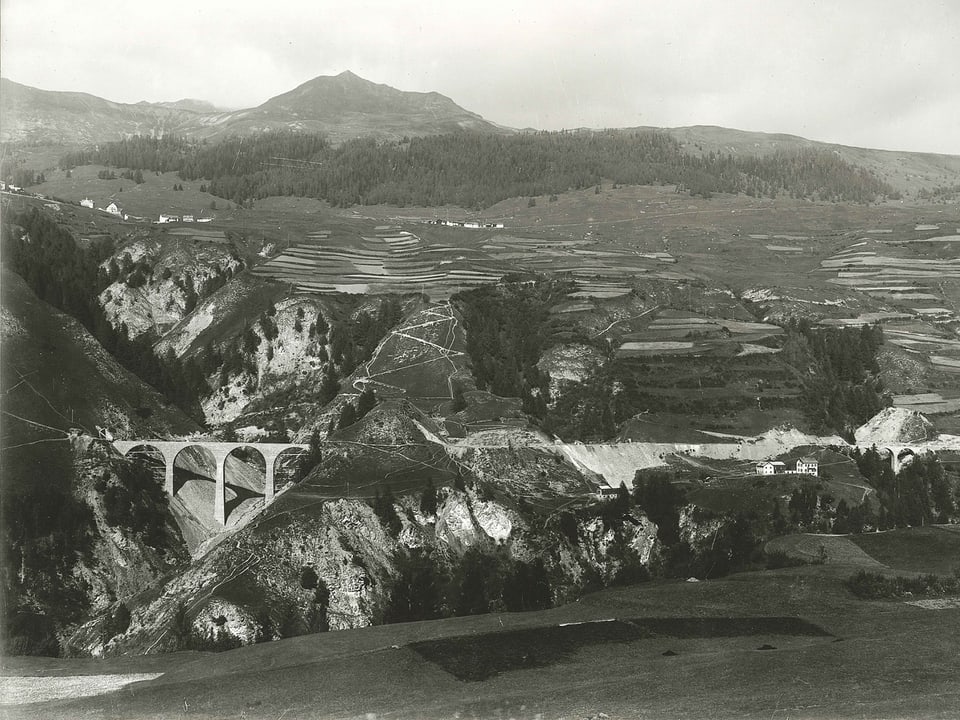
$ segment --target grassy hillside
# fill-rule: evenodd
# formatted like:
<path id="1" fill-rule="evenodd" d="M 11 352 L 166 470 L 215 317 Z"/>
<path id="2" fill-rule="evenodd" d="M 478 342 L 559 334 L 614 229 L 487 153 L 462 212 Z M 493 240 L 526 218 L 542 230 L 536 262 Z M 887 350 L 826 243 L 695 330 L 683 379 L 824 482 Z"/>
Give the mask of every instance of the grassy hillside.
<path id="1" fill-rule="evenodd" d="M 867 553 L 883 564 L 899 571 L 915 571 L 931 573 L 949 574 L 960 569 L 960 529 L 956 526 L 931 526 L 909 528 L 891 532 L 856 535 L 849 538 Z"/>

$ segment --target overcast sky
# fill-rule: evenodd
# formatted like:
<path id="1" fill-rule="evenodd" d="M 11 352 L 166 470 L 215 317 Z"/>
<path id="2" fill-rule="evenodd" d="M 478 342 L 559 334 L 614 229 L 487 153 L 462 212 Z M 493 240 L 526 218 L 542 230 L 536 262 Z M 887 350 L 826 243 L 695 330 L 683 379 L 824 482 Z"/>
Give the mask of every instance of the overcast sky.
<path id="1" fill-rule="evenodd" d="M 0 72 L 7 78 L 44 89 L 82 91 L 120 102 L 204 99 L 226 108 L 252 107 L 313 77 L 350 70 L 364 78 L 404 90 L 441 92 L 465 108 L 506 126 L 542 128 L 711 125 L 802 135 L 812 139 L 870 147 L 960 154 L 960 0 L 594 0 L 376 1 L 278 0 L 253 3 L 246 0 L 169 0 L 147 3 L 87 0 L 0 0 Z"/>

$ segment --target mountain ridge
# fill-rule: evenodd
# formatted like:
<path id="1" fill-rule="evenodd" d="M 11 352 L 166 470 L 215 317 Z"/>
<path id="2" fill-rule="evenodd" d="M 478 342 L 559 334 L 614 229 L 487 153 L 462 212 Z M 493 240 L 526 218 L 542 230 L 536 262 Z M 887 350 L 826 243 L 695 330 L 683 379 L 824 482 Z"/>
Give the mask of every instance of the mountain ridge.
<path id="1" fill-rule="evenodd" d="M 325 133 L 335 143 L 361 136 L 389 139 L 466 130 L 493 132 L 513 132 L 457 105 L 453 100 L 441 94 L 402 91 L 383 84 L 376 84 L 347 71 L 335 76 L 319 76 L 251 108 L 224 112 L 205 100 L 186 99 L 170 102 L 119 103 L 86 93 L 43 90 L 0 77 L 0 141 L 81 145 L 117 140 L 132 135 L 160 135 L 172 133 L 207 139 L 285 129 Z"/>

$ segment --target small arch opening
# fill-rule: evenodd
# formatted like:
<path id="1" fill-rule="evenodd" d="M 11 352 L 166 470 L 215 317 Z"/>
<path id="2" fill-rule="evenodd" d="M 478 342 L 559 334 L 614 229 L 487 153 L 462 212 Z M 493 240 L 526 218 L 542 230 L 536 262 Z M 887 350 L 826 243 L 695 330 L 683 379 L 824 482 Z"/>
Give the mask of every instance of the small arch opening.
<path id="1" fill-rule="evenodd" d="M 141 464 L 149 469 L 153 477 L 162 485 L 165 477 L 166 461 L 164 454 L 155 446 L 147 444 L 133 446 L 126 452 L 125 457 Z"/>
<path id="2" fill-rule="evenodd" d="M 301 482 L 312 467 L 307 467 L 309 451 L 296 447 L 284 449 L 276 458 L 274 467 L 275 479 L 275 488 L 278 493 L 282 487 Z"/>
<path id="3" fill-rule="evenodd" d="M 181 449 L 174 458 L 174 495 L 180 494 L 181 490 L 193 495 L 210 495 L 211 501 L 216 478 L 217 461 L 214 455 L 211 451 L 200 445 L 190 445 Z"/>

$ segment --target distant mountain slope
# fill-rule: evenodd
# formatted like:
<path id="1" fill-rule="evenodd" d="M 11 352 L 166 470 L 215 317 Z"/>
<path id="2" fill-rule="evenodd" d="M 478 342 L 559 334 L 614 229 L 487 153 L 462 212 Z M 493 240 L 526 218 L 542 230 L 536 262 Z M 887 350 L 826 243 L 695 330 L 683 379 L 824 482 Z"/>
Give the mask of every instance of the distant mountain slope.
<path id="1" fill-rule="evenodd" d="M 230 112 L 217 112 L 208 102 L 193 100 L 159 103 L 121 104 L 86 94 L 40 90 L 5 79 L 0 80 L 0 140 L 55 143 L 77 145 L 108 141 L 135 134 L 153 135 L 170 133 L 210 138 L 280 129 L 292 129 L 325 133 L 335 142 L 362 136 L 398 139 L 402 137 L 443 133 L 464 129 L 492 132 L 510 132 L 460 107 L 448 98 L 437 93 L 406 92 L 365 80 L 348 71 L 336 76 L 319 76 L 254 108 Z"/>
<path id="2" fill-rule="evenodd" d="M 192 133 L 197 128 L 197 113 L 176 108 L 144 103 L 138 104 L 115 103 L 86 93 L 60 92 L 42 90 L 0 78 L 0 141 L 78 145 L 114 140 L 134 134 Z"/>
<path id="3" fill-rule="evenodd" d="M 186 98 L 175 101 L 171 101 L 156 103 L 150 103 L 145 101 L 138 104 L 150 106 L 157 106 L 167 108 L 183 110 L 199 113 L 219 113 L 224 111 L 211 103 L 203 100 L 189 98 Z"/>
<path id="4" fill-rule="evenodd" d="M 904 193 L 914 193 L 920 189 L 951 185 L 960 182 L 960 156 L 940 154 L 882 150 L 841 145 L 821 142 L 794 135 L 745 131 L 714 126 L 690 126 L 666 129 L 644 127 L 635 129 L 644 130 L 658 129 L 674 137 L 687 152 L 698 154 L 712 152 L 737 156 L 761 156 L 780 151 L 793 151 L 805 148 L 829 149 L 847 162 L 863 167 Z"/>

